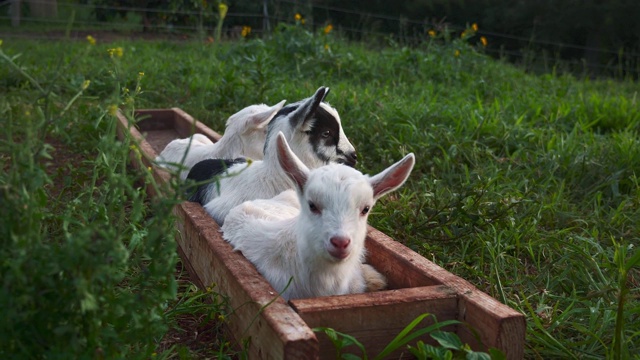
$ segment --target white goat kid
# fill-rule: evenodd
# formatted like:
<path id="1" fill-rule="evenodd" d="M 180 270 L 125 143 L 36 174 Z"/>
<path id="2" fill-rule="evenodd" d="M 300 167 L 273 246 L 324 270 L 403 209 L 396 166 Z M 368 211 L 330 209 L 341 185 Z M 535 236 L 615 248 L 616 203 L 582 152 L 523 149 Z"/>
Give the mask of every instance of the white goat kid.
<path id="1" fill-rule="evenodd" d="M 177 139 L 170 142 L 156 159 L 160 165 L 174 170 L 183 169 L 180 173 L 180 178 L 185 180 L 191 167 L 202 160 L 216 158 L 226 158 L 231 159 L 241 157 L 246 157 L 257 160 L 262 160 L 268 124 L 279 110 L 284 106 L 285 100 L 271 107 L 265 104 L 251 105 L 232 115 L 228 118 L 223 136 L 215 143 L 202 134 L 194 134 L 191 138 Z"/>
<path id="2" fill-rule="evenodd" d="M 365 257 L 365 243 L 368 213 L 380 197 L 400 187 L 412 171 L 415 161 L 414 155 L 410 154 L 377 175 L 369 177 L 350 167 L 333 164 L 310 170 L 293 154 L 283 135 L 278 134 L 277 155 L 282 168 L 295 184 L 300 209 L 294 206 L 285 212 L 281 211 L 292 203 L 293 190 L 286 191 L 272 200 L 247 201 L 231 210 L 222 227 L 223 237 L 252 262 L 269 283 L 287 299 L 302 298 L 364 292 L 373 273 L 383 277 L 371 267 L 362 263 Z M 269 215 L 275 208 L 280 214 Z"/>
<path id="3" fill-rule="evenodd" d="M 355 167 L 357 155 L 354 148 L 344 134 L 337 111 L 322 101 L 329 92 L 328 88 L 320 87 L 312 97 L 283 107 L 269 124 L 264 151 L 264 160 L 251 162 L 250 167 L 244 159 L 219 159 L 202 161 L 192 168 L 187 178 L 202 182 L 218 177 L 217 181 L 199 186 L 189 199 L 199 202 L 218 224 L 222 225 L 226 216 L 231 209 L 245 201 L 259 199 L 270 199 L 285 190 L 294 188 L 294 183 L 285 173 L 279 165 L 275 145 L 277 133 L 283 132 L 293 151 L 308 168 L 315 168 L 331 163 L 342 163 Z"/>

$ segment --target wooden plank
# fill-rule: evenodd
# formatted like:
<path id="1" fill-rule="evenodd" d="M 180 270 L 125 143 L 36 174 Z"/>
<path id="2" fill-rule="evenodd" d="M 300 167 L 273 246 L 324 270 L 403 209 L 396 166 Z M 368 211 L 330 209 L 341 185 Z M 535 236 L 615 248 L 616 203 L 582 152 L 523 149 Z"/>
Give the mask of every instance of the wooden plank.
<path id="1" fill-rule="evenodd" d="M 390 274 L 396 280 L 396 274 L 406 274 L 407 279 L 403 285 L 411 285 L 412 280 L 408 279 L 419 274 L 430 282 L 447 286 L 460 295 L 459 308 L 457 319 L 468 324 L 477 331 L 485 347 L 480 347 L 471 331 L 461 326 L 458 334 L 464 342 L 468 342 L 475 349 L 484 349 L 488 347 L 495 347 L 504 351 L 508 359 L 523 359 L 526 325 L 524 315 L 501 303 L 487 294 L 479 290 L 469 282 L 449 272 L 418 254 L 385 234 L 370 226 L 368 230 L 367 243 L 370 254 L 369 261 L 374 266 L 378 266 L 384 274 Z"/>
<path id="2" fill-rule="evenodd" d="M 199 133 L 209 137 L 212 141 L 217 142 L 221 138 L 220 134 L 214 131 L 199 121 L 195 120 L 193 117 L 182 110 L 178 108 L 172 108 L 171 110 L 174 112 L 176 117 L 179 118 L 184 119 L 184 121 L 176 121 L 177 125 L 178 123 L 177 129 L 181 138 L 185 138 L 195 133 Z"/>
<path id="3" fill-rule="evenodd" d="M 132 150 L 129 155 L 132 165 L 137 168 L 143 166 L 146 168 L 151 168 L 152 175 L 157 183 L 161 186 L 168 183 L 170 180 L 170 174 L 162 169 L 153 165 L 153 161 L 157 155 L 154 149 L 140 132 L 133 126 L 129 126 L 129 122 L 125 116 L 119 111 L 117 117 L 118 121 L 116 131 L 119 138 L 131 137 L 134 143 L 137 147 L 137 151 L 133 149 Z M 162 191 L 161 189 L 151 186 L 147 186 L 146 191 L 151 197 L 159 195 Z M 141 159 L 142 164 L 139 163 Z"/>
<path id="4" fill-rule="evenodd" d="M 406 326 L 423 313 L 427 313 L 435 315 L 439 321 L 456 318 L 458 310 L 458 295 L 446 286 L 431 286 L 409 288 L 362 294 L 290 300 L 290 304 L 310 327 L 328 327 L 355 337 L 364 345 L 368 356 L 373 357 L 382 351 L 386 345 L 394 339 Z M 336 354 L 331 342 L 325 334 L 318 335 L 320 343 L 320 359 L 331 358 Z M 424 320 L 416 330 L 432 324 L 433 320 L 429 318 Z M 404 348 L 391 354 L 388 358 L 401 358 Z M 434 343 L 430 337 L 424 336 L 419 338 L 427 343 Z M 354 346 L 347 349 L 358 355 L 359 350 Z M 444 330 L 455 331 L 457 327 L 449 327 Z"/>
<path id="5" fill-rule="evenodd" d="M 178 242 L 190 264 L 197 273 L 205 286 L 215 285 L 216 290 L 227 297 L 230 305 L 234 310 L 229 319 L 229 327 L 239 340 L 251 338 L 250 358 L 298 358 L 302 354 L 317 354 L 317 340 L 314 334 L 300 317 L 285 301 L 241 254 L 233 251 L 231 246 L 222 237 L 218 226 L 209 216 L 199 204 L 186 202 L 176 207 L 176 214 L 179 220 L 177 224 L 179 231 Z"/>

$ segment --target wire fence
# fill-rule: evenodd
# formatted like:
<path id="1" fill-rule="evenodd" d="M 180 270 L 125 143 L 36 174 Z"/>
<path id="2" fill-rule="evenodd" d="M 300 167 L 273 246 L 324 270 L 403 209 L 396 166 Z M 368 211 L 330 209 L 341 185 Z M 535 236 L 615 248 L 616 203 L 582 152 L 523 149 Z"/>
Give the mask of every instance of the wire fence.
<path id="1" fill-rule="evenodd" d="M 19 1 L 0 1 L 0 23 L 13 23 L 13 29 L 19 29 L 30 25 L 65 28 L 68 35 L 69 29 L 108 29 L 118 31 L 141 31 L 168 35 L 175 34 L 212 34 L 218 21 L 218 11 L 203 1 L 198 8 L 167 7 L 168 2 L 158 2 L 166 6 L 153 8 L 85 2 L 71 2 L 55 1 L 57 16 L 53 17 L 36 16 L 29 8 L 50 5 L 52 1 L 40 0 Z M 402 16 L 395 16 L 351 10 L 345 8 L 295 0 L 264 0 L 261 4 L 257 2 L 251 12 L 229 12 L 225 18 L 224 35 L 229 38 L 239 37 L 243 26 L 251 27 L 252 36 L 262 36 L 274 29 L 278 23 L 295 24 L 294 14 L 305 9 L 311 15 L 305 25 L 312 30 L 325 25 L 331 18 L 349 17 L 357 20 L 351 23 L 334 24 L 336 31 L 349 39 L 364 40 L 390 38 L 409 44 L 418 44 L 427 40 L 429 30 L 446 28 L 448 32 L 459 33 L 465 30 L 467 26 L 430 21 L 415 21 Z M 585 63 L 584 59 L 567 59 L 575 65 L 605 71 L 612 70 L 632 74 L 637 78 L 640 74 L 640 53 L 636 51 L 624 51 L 525 37 L 481 29 L 475 35 L 485 37 L 490 44 L 485 50 L 490 55 L 516 61 L 528 60 L 534 51 L 539 58 L 558 58 L 561 52 L 570 50 L 593 54 L 597 57 L 608 59 L 606 63 Z M 44 32 L 38 33 L 31 32 L 29 36 L 55 37 L 60 36 L 60 32 Z M 21 31 L 13 31 L 6 36 L 21 36 Z M 19 9 L 19 27 L 16 23 L 16 5 Z M 509 46 L 504 45 L 506 41 L 510 42 Z"/>

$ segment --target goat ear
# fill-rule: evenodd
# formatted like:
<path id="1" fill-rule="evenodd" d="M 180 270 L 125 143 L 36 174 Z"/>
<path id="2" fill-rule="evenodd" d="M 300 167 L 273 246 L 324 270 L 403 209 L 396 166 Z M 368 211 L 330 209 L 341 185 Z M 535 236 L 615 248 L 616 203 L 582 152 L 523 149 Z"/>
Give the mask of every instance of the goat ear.
<path id="1" fill-rule="evenodd" d="M 415 164 L 415 157 L 413 153 L 410 153 L 401 160 L 386 169 L 380 173 L 370 178 L 369 180 L 374 192 L 374 199 L 378 199 L 384 195 L 399 188 L 406 180 L 410 174 Z"/>
<path id="2" fill-rule="evenodd" d="M 307 181 L 309 173 L 309 169 L 301 162 L 297 156 L 293 153 L 288 144 L 283 133 L 279 132 L 277 135 L 277 154 L 280 165 L 288 176 L 295 182 L 299 189 L 303 189 Z"/>
<path id="3" fill-rule="evenodd" d="M 250 121 L 254 128 L 261 128 L 267 125 L 284 105 L 287 100 L 282 100 L 282 101 L 266 110 L 256 114 L 251 115 Z"/>
<path id="4" fill-rule="evenodd" d="M 305 100 L 299 107 L 292 115 L 290 119 L 292 126 L 299 126 L 303 124 L 307 121 L 320 105 L 320 104 L 325 98 L 329 92 L 329 87 L 320 87 L 313 96 Z"/>

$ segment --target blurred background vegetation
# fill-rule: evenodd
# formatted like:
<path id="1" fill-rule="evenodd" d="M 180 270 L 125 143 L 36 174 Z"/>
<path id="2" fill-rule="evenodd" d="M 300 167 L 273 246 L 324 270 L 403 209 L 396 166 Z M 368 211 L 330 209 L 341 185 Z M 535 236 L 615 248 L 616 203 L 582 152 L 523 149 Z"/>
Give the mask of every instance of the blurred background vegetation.
<path id="1" fill-rule="evenodd" d="M 277 23 L 285 22 L 294 23 L 294 14 L 300 14 L 309 27 L 319 28 L 330 24 L 346 38 L 380 44 L 380 39 L 408 44 L 420 44 L 432 31 L 449 36 L 458 36 L 472 24 L 478 24 L 477 38 L 485 37 L 485 52 L 495 57 L 526 65 L 529 71 L 549 72 L 558 61 L 567 62 L 569 71 L 590 76 L 631 76 L 636 79 L 640 73 L 640 24 L 637 20 L 640 10 L 640 2 L 635 0 L 535 0 L 513 1 L 485 0 L 422 0 L 400 1 L 364 0 L 227 0 L 228 12 L 224 21 L 224 35 L 233 38 L 240 37 L 244 29 L 250 28 L 254 36 L 273 30 Z M 192 32 L 197 29 L 202 33 L 214 29 L 220 14 L 218 10 L 221 1 L 196 0 L 79 0 L 75 1 L 53 0 L 0 1 L 1 20 L 13 17 L 14 29 L 17 25 L 15 10 L 11 9 L 10 3 L 19 4 L 21 22 L 42 22 L 42 18 L 56 19 L 63 25 L 73 22 L 88 25 L 112 26 L 116 29 L 134 29 L 149 32 Z"/>

